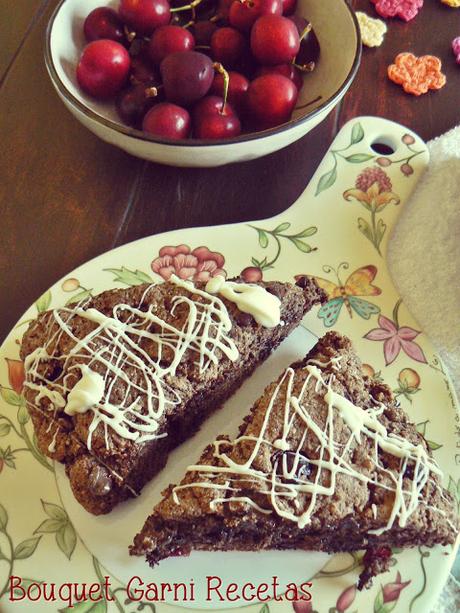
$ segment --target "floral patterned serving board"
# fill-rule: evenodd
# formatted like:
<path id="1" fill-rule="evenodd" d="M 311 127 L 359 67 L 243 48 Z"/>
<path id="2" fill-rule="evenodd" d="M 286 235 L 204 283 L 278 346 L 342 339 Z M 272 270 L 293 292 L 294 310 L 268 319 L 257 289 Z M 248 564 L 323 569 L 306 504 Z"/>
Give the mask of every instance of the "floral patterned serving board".
<path id="1" fill-rule="evenodd" d="M 167 613 L 183 608 L 179 605 L 128 600 L 123 582 L 123 564 L 107 554 L 102 540 L 116 540 L 121 531 L 127 543 L 139 527 L 127 519 L 139 503 L 149 509 L 151 489 L 175 479 L 177 466 L 195 460 L 204 442 L 225 427 L 225 406 L 213 426 L 206 424 L 197 437 L 183 446 L 193 457 L 183 458 L 175 451 L 162 475 L 136 500 L 123 504 L 111 516 L 96 519 L 80 509 L 71 496 L 61 467 L 52 464 L 38 449 L 22 394 L 23 367 L 18 357 L 20 340 L 28 322 L 39 313 L 108 289 L 167 279 L 172 272 L 185 279 L 204 280 L 223 272 L 230 277 L 240 274 L 249 282 L 262 278 L 294 281 L 298 275 L 314 274 L 329 295 L 328 303 L 305 318 L 302 332 L 297 332 L 271 358 L 271 366 L 263 366 L 247 386 L 230 401 L 232 407 L 243 405 L 233 427 L 247 410 L 244 393 L 269 381 L 291 358 L 305 354 L 316 338 L 333 328 L 350 336 L 363 360 L 366 373 L 389 384 L 428 441 L 445 475 L 445 482 L 460 510 L 460 421 L 454 391 L 443 364 L 401 300 L 389 276 L 385 258 L 389 236 L 404 204 L 429 161 L 425 144 L 406 128 L 379 118 L 364 117 L 353 120 L 342 129 L 308 187 L 293 206 L 276 217 L 262 221 L 218 227 L 180 230 L 142 239 L 95 258 L 55 284 L 32 305 L 9 335 L 0 350 L 0 611 L 60 611 L 80 613 L 155 611 Z M 420 548 L 393 552 L 391 571 L 377 578 L 372 589 L 358 593 L 354 586 L 359 570 L 360 554 L 335 556 L 311 578 L 311 569 L 295 551 L 296 578 L 312 581 L 312 601 L 255 603 L 244 607 L 248 611 L 275 613 L 279 611 L 349 613 L 429 612 L 444 584 L 455 555 L 455 547 Z M 44 583 L 103 582 L 109 576 L 108 597 L 95 602 L 50 602 L 10 601 L 9 575 L 21 576 L 23 589 L 31 586 L 30 595 L 42 594 Z M 205 554 L 167 561 L 170 565 L 185 564 L 190 576 L 199 570 L 199 556 L 213 555 L 221 569 L 232 564 L 232 554 Z M 283 573 L 284 552 L 276 552 L 270 574 Z M 374 151 L 375 142 L 387 146 Z M 215 611 L 229 604 L 211 606 Z M 272 556 L 270 552 L 253 555 Z"/>

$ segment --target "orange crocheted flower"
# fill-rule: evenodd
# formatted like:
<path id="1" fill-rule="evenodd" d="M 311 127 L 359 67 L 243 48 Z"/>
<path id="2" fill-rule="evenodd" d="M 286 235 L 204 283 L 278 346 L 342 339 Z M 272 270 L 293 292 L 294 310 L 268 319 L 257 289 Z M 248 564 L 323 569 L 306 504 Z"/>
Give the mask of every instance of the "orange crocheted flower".
<path id="1" fill-rule="evenodd" d="M 418 57 L 410 53 L 406 52 L 400 54 L 396 57 L 395 62 L 388 67 L 388 77 L 394 82 L 401 85 L 405 92 L 418 96 L 422 94 L 427 93 L 430 89 L 437 90 L 443 87 L 446 82 L 446 77 L 441 71 L 442 65 L 440 59 L 435 56 L 427 55 Z"/>

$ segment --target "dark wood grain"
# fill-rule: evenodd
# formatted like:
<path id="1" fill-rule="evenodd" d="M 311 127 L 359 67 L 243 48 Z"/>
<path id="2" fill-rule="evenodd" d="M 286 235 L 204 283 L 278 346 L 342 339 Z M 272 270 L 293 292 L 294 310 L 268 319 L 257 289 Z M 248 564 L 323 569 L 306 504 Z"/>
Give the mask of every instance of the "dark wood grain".
<path id="1" fill-rule="evenodd" d="M 335 110 L 319 128 L 288 148 L 266 157 L 249 162 L 211 169 L 182 169 L 170 168 L 148 163 L 144 165 L 141 178 L 133 199 L 131 210 L 125 226 L 118 238 L 118 245 L 150 234 L 178 228 L 221 224 L 269 217 L 286 209 L 300 194 L 327 150 L 330 137 L 334 130 L 336 115 Z"/>
<path id="2" fill-rule="evenodd" d="M 356 115 L 375 114 L 404 123 L 428 139 L 444 132 L 460 122 L 460 71 L 450 49 L 451 40 L 460 33 L 460 12 L 444 7 L 439 0 L 426 0 L 421 14 L 407 25 L 397 20 L 388 21 L 389 31 L 384 46 L 375 50 L 365 49 L 361 69 L 342 105 L 311 133 L 284 150 L 252 162 L 215 169 L 181 169 L 165 167 L 137 160 L 103 143 L 79 125 L 65 109 L 50 85 L 42 58 L 43 33 L 50 13 L 57 0 L 4 0 L 0 7 L 0 38 L 5 31 L 10 37 L 6 50 L 1 51 L 4 66 L 12 62 L 0 91 L 0 135 L 2 146 L 0 189 L 0 340 L 5 335 L 24 310 L 51 284 L 80 264 L 114 246 L 155 233 L 185 227 L 226 223 L 268 217 L 286 209 L 301 193 L 327 149 L 339 126 Z M 404 93 L 386 78 L 386 67 L 400 51 L 412 51 L 418 54 L 433 53 L 441 57 L 448 80 L 445 88 L 417 99 Z M 8 33 L 4 21 L 5 10 L 12 5 L 30 9 Z M 353 6 L 375 16 L 374 8 L 368 0 L 354 0 Z"/>
<path id="3" fill-rule="evenodd" d="M 2 177 L 0 181 L 1 220 L 0 233 L 0 282 L 2 334 L 9 328 L 29 304 L 51 284 L 74 267 L 112 247 L 124 220 L 131 193 L 141 162 L 102 142 L 86 130 L 70 115 L 53 90 L 44 65 L 42 49 L 44 30 L 54 2 L 52 2 L 25 42 L 0 91 L 0 140 L 2 144 Z"/>
<path id="4" fill-rule="evenodd" d="M 0 64 L 0 83 L 20 48 L 30 28 L 33 24 L 35 19 L 46 4 L 47 0 L 2 0 L 0 4 L 0 39 L 1 43 Z"/>
<path id="5" fill-rule="evenodd" d="M 388 21 L 388 30 L 383 47 L 375 49 L 364 48 L 362 64 L 353 86 L 342 107 L 339 125 L 360 114 L 376 115 L 397 121 L 410 127 L 424 139 L 429 140 L 445 132 L 460 122 L 460 66 L 456 64 L 451 48 L 451 41 L 460 34 L 460 12 L 444 5 L 438 0 L 425 0 L 423 9 L 413 21 L 406 23 L 398 19 Z M 390 82 L 387 76 L 387 68 L 398 54 L 407 51 L 419 55 L 436 55 L 442 60 L 443 70 L 447 77 L 447 84 L 442 90 L 417 97 L 406 94 L 400 86 Z M 368 0 L 354 0 L 353 7 L 364 11 L 374 17 L 379 17 Z"/>

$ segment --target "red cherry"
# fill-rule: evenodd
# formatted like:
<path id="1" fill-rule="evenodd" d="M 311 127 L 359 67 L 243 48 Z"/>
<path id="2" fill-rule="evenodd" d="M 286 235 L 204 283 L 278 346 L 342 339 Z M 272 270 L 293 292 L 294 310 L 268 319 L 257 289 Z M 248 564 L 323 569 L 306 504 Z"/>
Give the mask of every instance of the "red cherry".
<path id="1" fill-rule="evenodd" d="M 180 51 L 189 51 L 193 50 L 195 43 L 193 36 L 189 31 L 182 27 L 175 25 L 165 25 L 156 29 L 153 34 L 149 44 L 149 55 L 151 59 L 155 64 L 159 65 L 166 56 L 172 53 Z"/>
<path id="2" fill-rule="evenodd" d="M 297 0 L 281 0 L 282 2 L 282 14 L 286 16 L 291 15 L 293 14 L 297 6 Z"/>
<path id="3" fill-rule="evenodd" d="M 143 119 L 146 113 L 158 100 L 156 88 L 152 88 L 146 87 L 146 84 L 139 84 L 121 91 L 118 96 L 116 102 L 116 108 L 119 115 L 123 122 L 134 127 L 140 127 Z"/>
<path id="4" fill-rule="evenodd" d="M 193 111 L 193 117 L 194 137 L 204 139 L 223 139 L 238 136 L 241 132 L 241 124 L 232 107 L 228 102 L 224 105 L 223 98 L 216 96 L 207 96 L 198 102 Z"/>
<path id="5" fill-rule="evenodd" d="M 302 33 L 309 23 L 308 20 L 303 17 L 299 15 L 294 14 L 289 16 L 288 19 L 292 21 L 295 25 L 298 31 L 299 35 L 302 34 Z"/>
<path id="6" fill-rule="evenodd" d="M 276 66 L 266 66 L 260 67 L 256 74 L 256 77 L 261 76 L 267 74 L 271 74 L 275 73 L 280 74 L 290 79 L 296 86 L 299 92 L 303 85 L 303 77 L 301 71 L 292 64 L 281 64 Z"/>
<path id="7" fill-rule="evenodd" d="M 209 46 L 210 44 L 211 38 L 214 32 L 217 28 L 216 24 L 210 21 L 199 21 L 193 25 L 193 34 L 195 39 L 196 45 L 205 46 Z"/>
<path id="8" fill-rule="evenodd" d="M 226 67 L 233 67 L 239 63 L 243 56 L 247 48 L 246 41 L 243 35 L 237 29 L 230 27 L 223 27 L 216 30 L 211 37 L 211 55 L 216 61 L 221 63 Z"/>
<path id="9" fill-rule="evenodd" d="M 252 267 L 247 267 L 241 271 L 240 276 L 245 282 L 251 283 L 256 283 L 261 281 L 263 277 L 263 271 L 258 267 L 250 266 Z"/>
<path id="10" fill-rule="evenodd" d="M 305 64 L 309 64 L 311 62 L 315 63 L 318 61 L 320 54 L 320 45 L 317 37 L 314 31 L 310 30 L 307 34 L 305 34 L 300 43 L 300 48 L 298 53 L 296 57 L 296 63 L 301 65 Z"/>
<path id="11" fill-rule="evenodd" d="M 146 115 L 143 122 L 143 130 L 148 133 L 153 135 L 165 137 L 173 139 L 182 139 L 187 138 L 190 132 L 191 122 L 190 116 L 187 110 L 172 103 L 165 102 L 157 105 L 150 109 Z"/>
<path id="12" fill-rule="evenodd" d="M 137 33 L 143 35 L 151 35 L 155 28 L 169 23 L 171 17 L 169 0 L 121 0 L 119 8 L 119 15 L 124 22 Z"/>
<path id="13" fill-rule="evenodd" d="M 115 10 L 107 7 L 100 7 L 93 10 L 87 17 L 84 23 L 84 33 L 87 41 L 90 42 L 101 39 L 110 39 L 122 43 L 125 41 L 125 37 L 123 24 Z"/>
<path id="14" fill-rule="evenodd" d="M 185 106 L 192 104 L 206 95 L 210 88 L 214 77 L 214 71 L 212 62 L 210 58 L 202 53 L 195 51 L 183 51 L 170 54 L 161 62 L 160 68 L 165 94 L 168 101 Z"/>
<path id="15" fill-rule="evenodd" d="M 254 56 L 262 65 L 276 65 L 291 62 L 296 56 L 299 50 L 300 44 L 299 35 L 296 27 L 292 21 L 285 17 L 277 15 L 264 15 L 256 20 L 251 31 L 251 49 Z"/>
<path id="16" fill-rule="evenodd" d="M 247 90 L 249 86 L 249 80 L 241 74 L 233 71 L 229 71 L 229 83 L 227 97 L 228 102 L 239 112 L 243 111 L 245 100 Z M 224 78 L 222 74 L 216 74 L 210 89 L 210 93 L 223 98 L 224 92 Z"/>
<path id="17" fill-rule="evenodd" d="M 229 15 L 230 8 L 234 0 L 219 0 L 218 7 L 218 14 L 220 18 L 224 19 L 228 19 Z"/>
<path id="18" fill-rule="evenodd" d="M 143 84 L 158 83 L 159 81 L 159 74 L 157 70 L 149 64 L 145 62 L 145 60 L 139 57 L 135 57 L 131 59 L 131 72 L 130 74 L 131 80 L 134 84 L 145 83 Z"/>
<path id="19" fill-rule="evenodd" d="M 249 32 L 252 26 L 258 17 L 267 14 L 273 14 L 282 15 L 282 0 L 234 0 L 230 8 L 229 17 L 229 21 L 231 25 L 243 32 Z"/>
<path id="20" fill-rule="evenodd" d="M 264 129 L 276 126 L 289 120 L 297 100 L 298 94 L 298 90 L 292 81 L 283 75 L 271 73 L 261 76 L 252 81 L 247 92 L 247 110 L 250 117 L 258 129 Z"/>
<path id="21" fill-rule="evenodd" d="M 112 97 L 122 89 L 128 78 L 130 67 L 130 57 L 128 52 L 121 44 L 111 40 L 101 39 L 90 43 L 86 46 L 83 52 L 77 68 L 77 79 L 80 86 L 87 94 L 99 99 L 106 99 Z"/>

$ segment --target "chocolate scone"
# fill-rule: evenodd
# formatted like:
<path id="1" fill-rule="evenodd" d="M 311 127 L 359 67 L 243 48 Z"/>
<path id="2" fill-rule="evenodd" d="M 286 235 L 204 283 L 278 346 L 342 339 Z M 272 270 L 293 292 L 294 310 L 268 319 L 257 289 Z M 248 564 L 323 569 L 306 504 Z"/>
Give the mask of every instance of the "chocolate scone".
<path id="1" fill-rule="evenodd" d="M 187 555 L 192 550 L 239 550 L 296 549 L 344 552 L 366 549 L 360 587 L 370 584 L 373 575 L 388 569 L 392 548 L 454 543 L 458 529 L 458 521 L 451 496 L 441 485 L 442 476 L 425 440 L 398 405 L 389 387 L 363 376 L 361 364 L 348 339 L 330 331 L 303 360 L 290 366 L 277 381 L 268 386 L 243 423 L 235 441 L 223 436 L 207 447 L 197 464 L 190 466 L 180 485 L 170 486 L 134 541 L 131 554 L 144 555 L 152 566 L 168 556 Z"/>
<path id="2" fill-rule="evenodd" d="M 26 373 L 24 392 L 40 450 L 52 459 L 64 463 L 75 497 L 92 514 L 108 513 L 119 502 L 139 494 L 143 486 L 165 465 L 169 451 L 194 433 L 209 414 L 220 406 L 299 323 L 307 311 L 326 298 L 313 279 L 302 280 L 299 286 L 278 282 L 252 284 L 225 281 L 221 276 L 195 285 L 172 276 L 170 281 L 157 285 L 146 284 L 131 288 L 107 291 L 85 302 L 43 313 L 29 327 L 22 341 L 21 353 Z"/>

